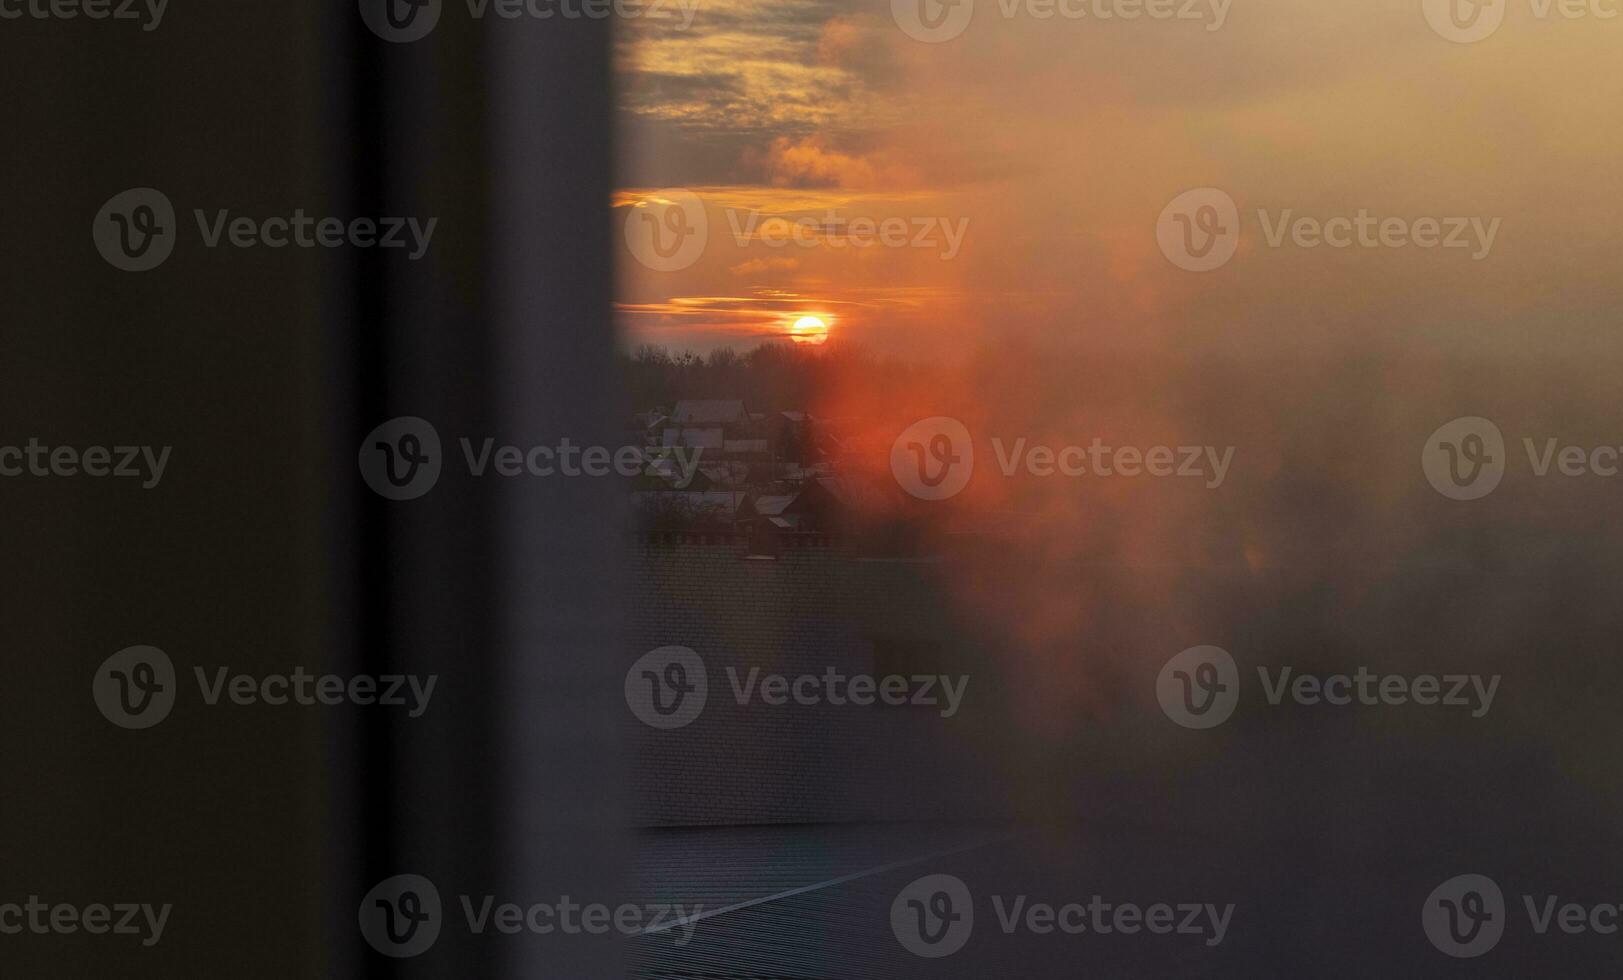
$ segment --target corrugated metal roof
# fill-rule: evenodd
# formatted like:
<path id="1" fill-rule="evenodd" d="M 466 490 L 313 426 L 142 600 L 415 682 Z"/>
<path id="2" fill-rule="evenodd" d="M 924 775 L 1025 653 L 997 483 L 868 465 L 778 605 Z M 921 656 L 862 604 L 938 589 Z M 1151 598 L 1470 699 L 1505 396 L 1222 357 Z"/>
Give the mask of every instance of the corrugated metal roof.
<path id="1" fill-rule="evenodd" d="M 691 926 L 689 941 L 678 944 L 679 929 L 637 938 L 635 975 L 642 978 L 740 980 L 874 977 L 874 965 L 901 953 L 888 928 L 888 908 L 897 886 L 922 872 L 931 861 L 983 847 L 1008 835 L 987 829 L 906 823 L 767 827 L 725 827 L 648 832 L 639 836 L 637 879 L 640 901 L 704 906 Z"/>

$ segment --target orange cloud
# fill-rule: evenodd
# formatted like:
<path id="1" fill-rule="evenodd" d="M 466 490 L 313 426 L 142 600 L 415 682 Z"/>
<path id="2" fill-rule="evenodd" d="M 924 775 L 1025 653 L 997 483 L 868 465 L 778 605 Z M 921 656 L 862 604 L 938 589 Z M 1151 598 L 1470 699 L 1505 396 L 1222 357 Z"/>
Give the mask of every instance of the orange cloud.
<path id="1" fill-rule="evenodd" d="M 754 259 L 729 267 L 728 271 L 737 276 L 746 276 L 772 272 L 792 272 L 798 269 L 800 264 L 797 260 L 790 258 L 767 258 L 763 259 Z"/>
<path id="2" fill-rule="evenodd" d="M 870 159 L 831 149 L 821 135 L 813 135 L 796 140 L 781 136 L 774 139 L 764 153 L 753 150 L 746 150 L 745 164 L 760 169 L 764 182 L 776 187 L 873 187 L 885 185 L 907 185 L 907 176 L 878 165 Z"/>

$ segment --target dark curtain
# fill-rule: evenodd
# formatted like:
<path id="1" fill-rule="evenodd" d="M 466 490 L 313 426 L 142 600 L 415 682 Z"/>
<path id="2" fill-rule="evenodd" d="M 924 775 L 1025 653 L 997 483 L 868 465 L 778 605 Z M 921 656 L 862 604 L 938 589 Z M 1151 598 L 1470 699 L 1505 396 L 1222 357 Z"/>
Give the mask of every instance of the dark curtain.
<path id="1" fill-rule="evenodd" d="M 0 479 L 0 609 L 7 676 L 0 699 L 6 803 L 0 807 L 0 901 L 174 903 L 163 940 L 153 947 L 52 937 L 0 946 L 0 975 L 166 977 L 613 975 L 596 947 L 479 940 L 447 927 L 430 955 L 396 963 L 367 949 L 356 928 L 357 902 L 376 881 L 406 871 L 436 879 L 449 908 L 462 893 L 525 901 L 543 876 L 549 896 L 616 875 L 614 745 L 580 707 L 579 684 L 602 684 L 616 705 L 619 679 L 590 660 L 613 644 L 615 512 L 583 487 L 498 485 L 452 470 L 425 499 L 392 503 L 370 492 L 357 474 L 356 449 L 373 426 L 401 414 L 432 419 L 452 456 L 460 439 L 593 438 L 609 398 L 608 33 L 604 22 L 478 24 L 449 3 L 432 37 L 390 45 L 366 30 L 353 3 L 174 4 L 156 31 L 113 21 L 8 20 L 0 31 L 0 155 L 6 177 L 0 232 L 0 444 L 172 446 L 163 482 L 147 491 L 113 479 Z M 355 708 L 208 707 L 191 694 L 194 667 L 246 673 L 438 674 L 434 705 L 420 718 Z M 288 216 L 298 207 L 310 215 L 437 217 L 432 249 L 419 261 L 377 250 L 204 248 L 192 212 Z M 130 187 L 158 187 L 173 201 L 180 229 L 173 257 L 152 272 L 125 273 L 104 262 L 91 240 L 92 219 L 111 196 Z M 138 643 L 166 651 L 187 693 L 158 727 L 123 731 L 97 713 L 91 679 L 108 655 Z"/>

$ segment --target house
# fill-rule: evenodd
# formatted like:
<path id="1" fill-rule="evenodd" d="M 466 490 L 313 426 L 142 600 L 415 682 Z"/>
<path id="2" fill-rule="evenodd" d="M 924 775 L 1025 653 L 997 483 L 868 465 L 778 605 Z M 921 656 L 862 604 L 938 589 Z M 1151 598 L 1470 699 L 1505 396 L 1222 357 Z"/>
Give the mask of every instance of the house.
<path id="1" fill-rule="evenodd" d="M 661 446 L 665 448 L 683 447 L 713 450 L 719 453 L 723 449 L 725 441 L 724 429 L 720 427 L 686 427 L 673 425 L 664 429 L 661 435 Z"/>
<path id="2" fill-rule="evenodd" d="M 666 530 L 708 527 L 731 530 L 754 516 L 750 495 L 741 491 L 723 491 L 645 490 L 632 493 L 633 504 L 639 513 L 643 526 L 650 530 Z"/>
<path id="3" fill-rule="evenodd" d="M 759 457 L 764 458 L 770 456 L 770 441 L 766 439 L 724 439 L 723 452 L 730 457 Z"/>
<path id="4" fill-rule="evenodd" d="M 642 501 L 639 506 L 660 528 L 671 528 L 682 513 L 693 512 L 696 525 L 714 527 L 729 523 L 758 536 L 788 533 L 836 534 L 866 502 L 852 498 L 840 464 L 851 451 L 835 432 L 836 422 L 803 411 L 749 412 L 744 399 L 682 399 L 669 410 L 660 407 L 637 415 L 631 425 L 646 428 L 646 445 L 651 449 L 698 451 L 699 460 L 690 483 L 679 485 L 681 468 L 673 461 L 656 461 L 634 487 L 643 492 L 749 493 L 749 503 L 721 508 L 727 515 L 718 519 L 716 502 L 683 497 L 657 504 Z"/>
<path id="5" fill-rule="evenodd" d="M 674 423 L 681 426 L 699 426 L 703 427 L 718 426 L 747 426 L 751 420 L 742 400 L 682 400 L 677 402 L 671 419 Z"/>
<path id="6" fill-rule="evenodd" d="M 696 492 L 717 489 L 721 482 L 713 471 L 707 473 L 703 467 L 697 467 L 688 473 L 680 461 L 668 455 L 655 455 L 633 482 L 633 489 L 640 491 L 685 491 Z"/>
<path id="7" fill-rule="evenodd" d="M 677 402 L 674 410 L 663 423 L 659 444 L 666 448 L 686 447 L 706 450 L 710 458 L 718 457 L 726 451 L 726 442 L 754 438 L 754 426 L 742 400 L 682 400 Z"/>
<path id="8" fill-rule="evenodd" d="M 808 480 L 790 493 L 756 495 L 753 501 L 755 515 L 759 521 L 780 531 L 830 532 L 843 523 L 847 508 L 841 499 L 833 480 Z"/>

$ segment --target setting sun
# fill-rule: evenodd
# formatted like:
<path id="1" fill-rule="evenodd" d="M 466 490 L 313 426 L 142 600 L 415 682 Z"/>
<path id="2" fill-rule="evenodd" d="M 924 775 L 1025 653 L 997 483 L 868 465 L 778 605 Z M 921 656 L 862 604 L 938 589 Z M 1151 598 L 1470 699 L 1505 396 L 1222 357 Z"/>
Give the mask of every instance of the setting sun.
<path id="1" fill-rule="evenodd" d="M 828 334 L 828 326 L 824 320 L 818 317 L 809 315 L 801 317 L 795 321 L 790 330 L 790 336 L 797 343 L 805 343 L 820 344 L 827 340 Z"/>

